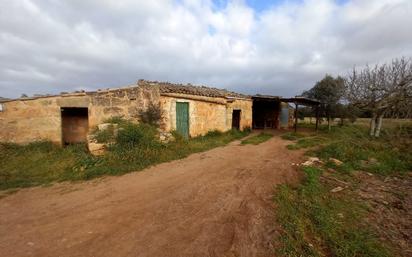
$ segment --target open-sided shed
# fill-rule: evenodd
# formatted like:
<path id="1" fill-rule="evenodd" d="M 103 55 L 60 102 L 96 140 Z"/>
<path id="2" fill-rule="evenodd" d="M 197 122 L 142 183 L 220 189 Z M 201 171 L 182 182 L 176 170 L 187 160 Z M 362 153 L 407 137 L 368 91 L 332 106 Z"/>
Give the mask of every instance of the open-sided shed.
<path id="1" fill-rule="evenodd" d="M 281 101 L 287 103 L 291 103 L 295 105 L 295 110 L 294 119 L 295 117 L 294 128 L 295 132 L 297 131 L 298 123 L 298 117 L 297 113 L 298 111 L 299 105 L 308 106 L 315 108 L 316 118 L 316 130 L 318 129 L 319 119 L 319 106 L 322 103 L 316 100 L 298 96 L 295 97 L 289 98 L 282 98 Z"/>
<path id="2" fill-rule="evenodd" d="M 318 109 L 320 102 L 316 100 L 303 97 L 282 98 L 278 96 L 264 95 L 258 95 L 260 94 L 252 96 L 253 103 L 252 107 L 253 127 L 255 129 L 271 129 L 288 128 L 293 123 L 292 116 L 290 110 L 291 108 L 289 104 L 294 104 L 294 126 L 295 132 L 297 129 L 297 113 L 299 106 L 310 106 L 316 108 L 316 130 L 318 125 Z"/>
<path id="3" fill-rule="evenodd" d="M 274 129 L 279 128 L 279 116 L 281 108 L 280 101 L 280 97 L 276 96 L 264 95 L 256 95 L 252 97 L 253 102 L 252 109 L 253 125 L 253 129 L 264 129 L 269 128 Z"/>

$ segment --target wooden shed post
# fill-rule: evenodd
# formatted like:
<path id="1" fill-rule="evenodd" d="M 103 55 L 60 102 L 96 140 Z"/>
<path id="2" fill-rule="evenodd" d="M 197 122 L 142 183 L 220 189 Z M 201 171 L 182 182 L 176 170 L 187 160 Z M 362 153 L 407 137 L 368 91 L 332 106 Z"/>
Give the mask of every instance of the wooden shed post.
<path id="1" fill-rule="evenodd" d="M 318 131 L 319 116 L 319 105 L 316 105 L 316 131 Z"/>
<path id="2" fill-rule="evenodd" d="M 296 134 L 297 131 L 297 127 L 298 117 L 297 113 L 298 115 L 298 105 L 295 101 L 295 119 L 294 130 Z"/>

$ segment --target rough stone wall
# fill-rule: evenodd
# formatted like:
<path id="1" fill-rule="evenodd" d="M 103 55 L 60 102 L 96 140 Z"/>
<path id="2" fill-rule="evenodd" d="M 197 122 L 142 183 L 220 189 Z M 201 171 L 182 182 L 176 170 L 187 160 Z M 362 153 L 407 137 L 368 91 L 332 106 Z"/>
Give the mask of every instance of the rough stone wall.
<path id="1" fill-rule="evenodd" d="M 226 117 L 227 122 L 226 127 L 227 125 L 227 129 L 231 129 L 232 123 L 232 114 L 233 110 L 241 110 L 240 129 L 242 130 L 246 128 L 252 128 L 252 100 L 247 100 L 237 99 L 232 102 L 233 103 L 228 103 L 227 114 L 227 119 Z"/>
<path id="2" fill-rule="evenodd" d="M 61 117 L 60 108 L 57 104 L 57 98 L 48 98 L 46 99 L 40 99 L 25 101 L 15 101 L 3 103 L 3 110 L 0 114 L 0 142 L 26 143 L 38 140 L 49 140 L 58 143 L 60 143 L 62 139 L 61 128 Z"/>
<path id="3" fill-rule="evenodd" d="M 252 126 L 252 101 L 248 100 L 235 100 L 232 102 L 228 102 L 227 99 L 221 98 L 212 98 L 210 97 L 203 99 L 195 97 L 192 99 L 186 95 L 181 95 L 167 96 L 161 95 L 161 104 L 165 114 L 163 124 L 163 129 L 167 131 L 171 131 L 176 129 L 176 102 L 185 102 L 189 103 L 189 133 L 191 137 L 203 135 L 212 130 L 227 131 L 231 129 L 232 123 L 232 113 L 233 109 L 241 109 L 241 122 L 240 127 L 243 129 Z"/>
<path id="4" fill-rule="evenodd" d="M 189 103 L 189 133 L 191 137 L 193 137 L 206 134 L 209 131 L 213 130 L 226 131 L 226 105 L 213 102 L 208 102 L 190 99 L 183 95 L 182 98 L 165 96 L 161 96 L 161 102 L 164 112 L 163 129 L 167 131 L 171 131 L 176 129 L 176 102 L 185 102 Z"/>
<path id="5" fill-rule="evenodd" d="M 138 112 L 143 109 L 147 108 L 150 102 L 159 103 L 160 97 L 158 88 L 154 87 L 135 87 L 128 89 L 121 89 L 109 91 L 98 92 L 90 97 L 91 101 L 89 108 L 89 127 L 92 128 L 112 117 L 122 117 L 129 120 L 138 122 Z"/>
<path id="6" fill-rule="evenodd" d="M 39 140 L 49 140 L 58 144 L 62 143 L 61 112 L 61 107 L 87 107 L 89 114 L 89 129 L 92 129 L 109 118 L 119 116 L 128 119 L 137 121 L 137 116 L 138 110 L 147 107 L 150 101 L 159 102 L 160 98 L 158 87 L 133 87 L 128 88 L 87 93 L 82 93 L 41 98 L 33 99 L 23 99 L 3 103 L 3 110 L 0 114 L 0 142 L 26 143 Z"/>

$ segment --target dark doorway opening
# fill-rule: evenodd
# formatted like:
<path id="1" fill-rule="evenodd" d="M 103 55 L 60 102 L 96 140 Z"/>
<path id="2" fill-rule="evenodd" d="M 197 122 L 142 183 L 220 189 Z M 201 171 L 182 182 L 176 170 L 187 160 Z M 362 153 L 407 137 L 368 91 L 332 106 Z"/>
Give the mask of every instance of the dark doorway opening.
<path id="1" fill-rule="evenodd" d="M 241 110 L 233 110 L 232 115 L 232 129 L 235 129 L 240 130 L 240 124 L 241 114 Z"/>
<path id="2" fill-rule="evenodd" d="M 277 128 L 279 127 L 279 123 L 280 101 L 275 98 L 253 97 L 253 106 L 252 111 L 253 127 L 254 129 Z"/>
<path id="3" fill-rule="evenodd" d="M 62 128 L 62 136 L 63 144 L 66 145 L 71 144 L 82 143 L 87 141 L 88 127 L 89 127 L 88 120 L 88 108 L 61 108 Z"/>

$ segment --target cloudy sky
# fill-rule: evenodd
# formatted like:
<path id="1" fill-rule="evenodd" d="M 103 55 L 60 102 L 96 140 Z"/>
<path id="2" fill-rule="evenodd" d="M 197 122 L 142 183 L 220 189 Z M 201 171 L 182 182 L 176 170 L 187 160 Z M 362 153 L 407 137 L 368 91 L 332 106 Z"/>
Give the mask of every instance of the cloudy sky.
<path id="1" fill-rule="evenodd" d="M 345 75 L 354 65 L 359 66 L 369 63 L 384 62 L 400 56 L 412 56 L 412 0 L 266 0 L 46 0 L 0 0 L 0 97 L 17 97 L 24 93 L 56 93 L 83 89 L 88 90 L 134 84 L 140 78 L 154 80 L 208 85 L 252 94 L 257 92 L 276 95 L 293 96 L 310 87 L 326 73 Z"/>

